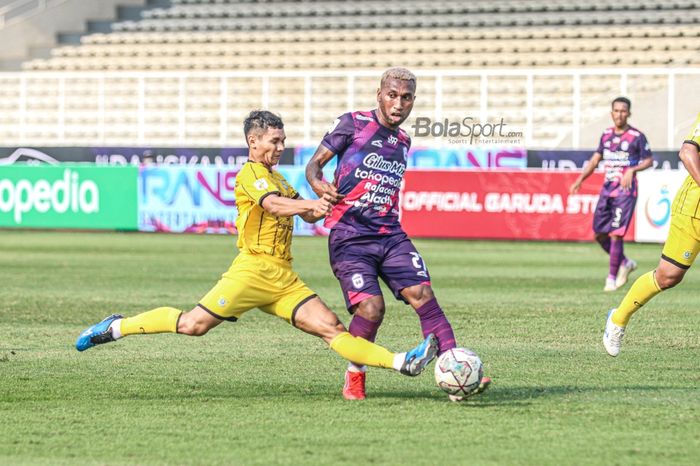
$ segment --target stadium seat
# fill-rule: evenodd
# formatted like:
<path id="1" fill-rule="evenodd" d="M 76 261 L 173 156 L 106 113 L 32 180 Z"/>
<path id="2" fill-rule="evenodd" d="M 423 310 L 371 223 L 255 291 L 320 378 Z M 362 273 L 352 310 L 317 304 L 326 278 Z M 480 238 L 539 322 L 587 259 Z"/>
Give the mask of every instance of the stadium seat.
<path id="1" fill-rule="evenodd" d="M 248 0 L 171 0 L 171 6 L 143 10 L 140 19 L 114 23 L 110 33 L 93 33 L 82 37 L 80 44 L 54 48 L 49 59 L 30 60 L 23 65 L 26 71 L 84 73 L 93 77 L 65 83 L 65 138 L 79 140 L 78 127 L 90 135 L 103 134 L 106 141 L 121 134 L 133 141 L 139 136 L 129 125 L 139 123 L 135 115 L 139 107 L 138 76 L 144 76 L 145 137 L 149 140 L 167 139 L 178 132 L 180 101 L 180 79 L 184 80 L 187 136 L 195 142 L 218 140 L 222 82 L 226 90 L 225 109 L 230 119 L 240 119 L 249 108 L 263 106 L 263 73 L 311 71 L 338 73 L 334 76 L 312 78 L 310 101 L 305 101 L 305 86 L 302 74 L 286 79 L 269 77 L 267 102 L 290 119 L 290 138 L 305 137 L 303 112 L 310 104 L 312 131 L 325 131 L 330 120 L 348 109 L 346 73 L 355 70 L 379 70 L 400 62 L 416 70 L 524 70 L 557 68 L 660 67 L 696 66 L 700 45 L 700 4 L 692 0 L 621 0 L 613 4 L 608 1 L 518 0 L 458 2 L 443 0 L 406 0 L 399 2 L 321 0 L 309 1 Z M 444 75 L 441 99 L 436 98 L 434 78 L 420 77 L 418 106 L 431 115 L 439 99 L 444 115 L 480 111 L 480 78 Z M 571 111 L 573 86 L 570 75 L 533 78 L 534 124 Z M 488 109 L 524 122 L 523 110 L 528 100 L 524 75 L 488 80 Z M 25 119 L 43 125 L 35 135 L 56 139 L 56 131 L 45 128 L 41 113 L 55 112 L 59 104 L 57 80 L 41 84 L 39 78 L 27 88 Z M 619 89 L 619 78 L 581 78 L 582 119 Z M 11 113 L 18 108 L 18 80 L 0 80 L 0 109 Z M 103 85 L 105 117 L 111 127 L 101 132 L 87 127 L 90 113 L 97 111 L 98 83 Z M 628 89 L 651 94 L 665 86 L 665 77 L 647 76 L 628 80 Z M 560 130 L 534 133 L 533 137 L 549 143 L 560 137 Z M 376 89 L 375 78 L 356 77 L 355 88 Z M 373 106 L 373 96 L 354 95 L 352 105 Z M 99 78 L 103 72 L 139 73 L 123 79 Z M 177 72 L 182 78 L 147 78 L 150 73 Z M 215 71 L 213 79 L 198 76 Z"/>

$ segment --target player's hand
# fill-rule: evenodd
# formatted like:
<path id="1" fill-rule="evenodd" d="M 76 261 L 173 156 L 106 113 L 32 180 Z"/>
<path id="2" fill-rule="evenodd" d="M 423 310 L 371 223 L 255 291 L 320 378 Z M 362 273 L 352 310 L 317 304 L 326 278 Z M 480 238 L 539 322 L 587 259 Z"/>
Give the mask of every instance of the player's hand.
<path id="1" fill-rule="evenodd" d="M 631 190 L 633 181 L 634 179 L 634 173 L 632 170 L 628 170 L 626 171 L 625 171 L 621 179 L 620 183 L 622 188 L 627 191 Z"/>
<path id="2" fill-rule="evenodd" d="M 569 189 L 569 193 L 572 194 L 576 194 L 580 190 L 581 184 L 579 181 L 577 181 L 571 185 Z"/>
<path id="3" fill-rule="evenodd" d="M 324 193 L 321 197 L 321 199 L 323 199 L 332 204 L 331 209 L 336 202 L 337 204 L 336 200 L 337 196 L 340 196 L 340 200 L 346 196 L 338 194 L 335 198 L 332 194 L 328 193 Z"/>
<path id="4" fill-rule="evenodd" d="M 315 201 L 315 205 L 316 204 L 312 213 L 316 217 L 320 218 L 329 216 L 333 208 L 333 204 L 328 200 L 324 197 L 319 199 Z"/>
<path id="5" fill-rule="evenodd" d="M 338 192 L 336 186 L 326 181 L 320 180 L 312 185 L 313 190 L 319 198 L 323 198 L 327 199 L 330 203 L 336 204 L 342 200 L 345 196 L 339 193 Z"/>

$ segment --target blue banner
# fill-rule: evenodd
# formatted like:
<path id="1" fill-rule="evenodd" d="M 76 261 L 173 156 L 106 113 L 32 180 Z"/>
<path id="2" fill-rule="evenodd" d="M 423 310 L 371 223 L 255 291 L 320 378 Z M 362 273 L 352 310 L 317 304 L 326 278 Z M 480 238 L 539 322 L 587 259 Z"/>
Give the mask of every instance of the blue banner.
<path id="1" fill-rule="evenodd" d="M 238 213 L 235 204 L 235 177 L 240 169 L 208 166 L 152 166 L 140 168 L 138 186 L 139 219 L 138 224 L 139 230 L 144 231 L 211 233 L 237 233 L 235 222 Z M 304 167 L 284 166 L 277 169 L 304 198 L 310 199 L 317 198 L 306 181 Z M 321 222 L 312 225 L 303 222 L 299 217 L 295 217 L 295 234 L 308 235 L 326 234 Z"/>

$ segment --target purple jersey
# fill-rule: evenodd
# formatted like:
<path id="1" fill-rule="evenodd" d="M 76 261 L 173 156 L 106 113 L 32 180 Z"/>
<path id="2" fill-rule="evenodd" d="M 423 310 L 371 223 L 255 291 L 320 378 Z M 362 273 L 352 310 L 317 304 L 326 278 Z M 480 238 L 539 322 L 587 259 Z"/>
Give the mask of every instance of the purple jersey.
<path id="1" fill-rule="evenodd" d="M 326 228 L 347 230 L 360 234 L 392 234 L 402 231 L 399 221 L 399 191 L 407 164 L 407 154 L 410 147 L 410 137 L 401 129 L 393 131 L 380 124 L 374 111 L 347 113 L 338 118 L 331 129 L 322 140 L 322 144 L 337 155 L 338 159 L 334 182 L 339 192 L 346 197 L 333 208 L 332 214 L 325 221 Z"/>
<path id="2" fill-rule="evenodd" d="M 621 134 L 616 134 L 613 127 L 606 129 L 601 137 L 597 152 L 602 155 L 605 173 L 605 181 L 601 193 L 608 196 L 614 197 L 620 194 L 621 189 L 620 184 L 624 172 L 630 167 L 637 166 L 642 160 L 652 156 L 646 137 L 642 132 L 630 126 Z M 636 196 L 637 186 L 636 178 L 634 178 L 631 193 Z"/>

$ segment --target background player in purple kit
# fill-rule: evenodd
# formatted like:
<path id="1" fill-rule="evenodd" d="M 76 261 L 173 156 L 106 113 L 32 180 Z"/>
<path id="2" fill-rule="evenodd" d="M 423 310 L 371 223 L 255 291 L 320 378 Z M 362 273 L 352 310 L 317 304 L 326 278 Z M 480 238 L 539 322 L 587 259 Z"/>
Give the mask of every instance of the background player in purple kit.
<path id="1" fill-rule="evenodd" d="M 604 291 L 615 291 L 627 282 L 629 274 L 638 267 L 636 262 L 624 256 L 624 237 L 632 217 L 637 199 L 637 189 L 636 172 L 649 168 L 652 164 L 652 154 L 645 136 L 642 132 L 628 125 L 627 121 L 630 116 L 631 101 L 624 97 L 618 97 L 613 101 L 611 114 L 614 126 L 603 131 L 597 151 L 593 155 L 581 174 L 569 189 L 572 194 L 578 192 L 583 181 L 591 175 L 602 159 L 604 164 L 605 179 L 594 215 L 593 226 L 597 241 L 609 255 L 609 273 L 605 283 Z"/>
<path id="2" fill-rule="evenodd" d="M 382 278 L 397 298 L 411 305 L 417 312 L 424 335 L 434 333 L 438 340 L 441 353 L 456 346 L 453 330 L 434 295 L 428 270 L 421 257 L 399 223 L 399 194 L 411 141 L 407 133 L 398 127 L 410 114 L 415 100 L 416 76 L 405 68 L 391 68 L 383 73 L 377 95 L 378 109 L 347 113 L 338 118 L 324 138 L 306 168 L 307 179 L 315 192 L 321 196 L 330 194 L 336 203 L 324 226 L 330 228 L 329 247 L 331 267 L 341 286 L 348 310 L 353 316 L 348 331 L 373 342 L 384 317 L 385 305 L 378 279 Z M 343 394 L 346 399 L 365 399 L 365 367 L 350 364 L 346 373 Z M 323 181 L 322 167 L 337 154 L 338 160 L 334 183 Z M 491 381 L 485 377 L 478 392 L 483 391 Z"/>

